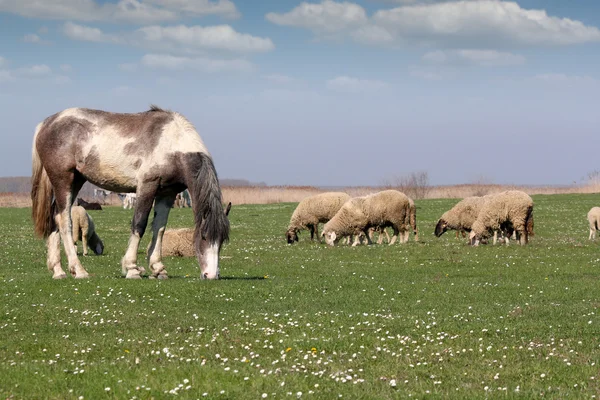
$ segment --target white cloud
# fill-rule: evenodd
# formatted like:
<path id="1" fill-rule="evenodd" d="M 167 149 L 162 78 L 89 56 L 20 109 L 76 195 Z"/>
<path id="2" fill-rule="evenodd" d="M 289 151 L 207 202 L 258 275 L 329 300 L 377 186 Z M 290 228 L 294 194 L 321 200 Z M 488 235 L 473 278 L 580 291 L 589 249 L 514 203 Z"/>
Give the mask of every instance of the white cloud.
<path id="1" fill-rule="evenodd" d="M 123 64 L 119 64 L 118 67 L 121 71 L 128 72 L 135 72 L 137 69 L 137 64 L 133 63 L 121 63 Z"/>
<path id="2" fill-rule="evenodd" d="M 138 29 L 138 33 L 146 43 L 160 43 L 170 45 L 186 46 L 186 48 L 227 50 L 237 52 L 266 52 L 274 49 L 274 45 L 271 39 L 258 37 L 238 32 L 228 25 L 206 26 L 208 27 L 179 25 L 166 27 L 158 26 L 149 26 Z"/>
<path id="3" fill-rule="evenodd" d="M 203 57 L 181 57 L 163 54 L 147 54 L 141 59 L 141 64 L 147 67 L 159 69 L 178 70 L 194 70 L 211 73 L 222 72 L 241 72 L 253 70 L 253 64 L 243 59 L 214 59 Z"/>
<path id="4" fill-rule="evenodd" d="M 89 22 L 98 21 L 145 24 L 176 20 L 191 14 L 198 16 L 211 14 L 216 15 L 222 15 L 226 17 L 238 17 L 239 13 L 231 0 L 219 0 L 215 1 L 203 0 L 122 0 L 107 2 L 102 2 L 95 0 L 0 0 L 0 12 L 8 12 L 26 17 L 62 20 L 73 20 Z"/>
<path id="5" fill-rule="evenodd" d="M 586 26 L 582 22 L 569 19 L 549 16 L 544 10 L 527 10 L 522 8 L 515 2 L 493 0 L 463 1 L 450 2 L 398 7 L 390 10 L 381 10 L 375 13 L 372 18 L 373 23 L 386 29 L 399 38 L 420 41 L 426 43 L 466 43 L 473 44 L 485 42 L 490 43 L 521 45 L 566 45 L 600 40 L 600 30 L 595 27 Z"/>
<path id="6" fill-rule="evenodd" d="M 22 40 L 25 42 L 30 43 L 37 43 L 41 42 L 41 39 L 38 35 L 34 34 L 26 34 L 23 38 Z"/>
<path id="7" fill-rule="evenodd" d="M 370 92 L 377 91 L 387 88 L 388 84 L 382 81 L 376 80 L 371 80 L 359 79 L 351 77 L 345 76 L 339 76 L 327 81 L 326 84 L 327 88 L 331 90 L 346 92 Z"/>
<path id="8" fill-rule="evenodd" d="M 85 41 L 97 42 L 102 43 L 118 43 L 122 41 L 118 36 L 104 33 L 100 29 L 87 26 L 80 25 L 70 22 L 66 22 L 63 26 L 62 30 L 65 35 L 70 38 L 74 40 Z"/>
<path id="9" fill-rule="evenodd" d="M 587 76 L 573 75 L 569 75 L 561 73 L 546 73 L 542 74 L 534 75 L 533 79 L 540 82 L 544 82 L 549 84 L 568 85 L 595 85 L 600 84 L 600 80 L 593 77 Z"/>
<path id="10" fill-rule="evenodd" d="M 460 49 L 458 50 L 439 50 L 426 53 L 422 58 L 425 61 L 432 64 L 461 65 L 474 65 L 487 67 L 500 66 L 510 66 L 521 65 L 525 63 L 525 57 L 520 55 L 507 52 L 502 52 L 494 50 L 470 49 Z"/>
<path id="11" fill-rule="evenodd" d="M 289 12 L 282 14 L 271 12 L 266 15 L 266 19 L 273 23 L 280 25 L 300 27 L 306 28 L 317 33 L 331 34 L 352 28 L 356 28 L 366 23 L 368 19 L 365 10 L 360 6 L 356 4 L 348 2 L 343 2 L 339 3 L 331 0 L 325 0 L 319 4 L 308 3 L 304 2 Z"/>
<path id="12" fill-rule="evenodd" d="M 72 71 L 72 66 L 69 64 L 61 64 L 60 67 L 61 71 L 65 72 L 67 73 Z"/>
<path id="13" fill-rule="evenodd" d="M 147 0 L 147 2 L 164 7 L 165 8 L 182 12 L 188 14 L 192 14 L 200 16 L 207 15 L 221 15 L 230 18 L 238 18 L 240 15 L 234 3 L 230 0 L 219 0 L 215 1 L 203 0 Z"/>
<path id="14" fill-rule="evenodd" d="M 354 3 L 326 0 L 317 4 L 303 3 L 285 14 L 267 13 L 266 19 L 276 24 L 306 28 L 319 37 L 352 37 L 355 41 L 369 44 L 392 45 L 410 44 L 435 45 L 440 47 L 479 48 L 538 45 L 566 45 L 600 41 L 600 29 L 572 19 L 549 16 L 545 10 L 527 9 L 521 8 L 516 2 L 497 0 L 468 0 L 412 2 L 401 1 L 402 5 L 396 8 L 379 10 L 369 18 L 362 7 Z"/>
<path id="15" fill-rule="evenodd" d="M 296 81 L 297 80 L 289 76 L 280 74 L 272 74 L 270 75 L 265 75 L 264 78 L 269 81 L 273 83 L 280 84 L 287 84 L 292 83 Z"/>
<path id="16" fill-rule="evenodd" d="M 31 66 L 18 68 L 15 72 L 18 76 L 33 78 L 38 77 L 43 77 L 52 75 L 52 69 L 48 65 L 42 64 L 38 64 L 40 65 L 35 65 Z"/>
<path id="17" fill-rule="evenodd" d="M 14 78 L 10 71 L 6 70 L 1 70 L 0 68 L 0 83 L 9 82 L 14 80 Z"/>
<path id="18" fill-rule="evenodd" d="M 177 12 L 164 8 L 158 8 L 141 2 L 137 0 L 120 0 L 116 3 L 109 2 L 100 4 L 94 0 L 54 0 L 50 1 L 38 0 L 0 0 L 0 12 L 8 12 L 26 17 L 65 20 L 93 21 L 126 22 L 143 24 L 174 20 L 178 18 Z"/>

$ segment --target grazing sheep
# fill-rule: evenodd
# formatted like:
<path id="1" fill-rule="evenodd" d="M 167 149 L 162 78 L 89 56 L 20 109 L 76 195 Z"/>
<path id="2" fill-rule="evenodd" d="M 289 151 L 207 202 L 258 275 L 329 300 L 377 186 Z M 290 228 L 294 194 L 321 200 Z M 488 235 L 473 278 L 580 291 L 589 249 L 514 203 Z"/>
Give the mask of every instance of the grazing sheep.
<path id="1" fill-rule="evenodd" d="M 401 238 L 401 242 L 406 243 L 409 239 L 410 231 L 412 230 L 415 237 L 415 241 L 419 241 L 418 234 L 418 229 L 416 225 L 416 207 L 413 200 L 409 196 L 410 211 L 405 222 L 406 226 L 406 230 L 404 232 L 405 237 Z M 377 243 L 380 244 L 383 242 L 383 235 L 385 235 L 389 244 L 390 240 L 390 237 L 384 226 L 381 226 L 369 228 L 369 235 L 372 241 L 373 241 L 375 233 L 379 233 L 379 237 Z"/>
<path id="2" fill-rule="evenodd" d="M 298 232 L 303 229 L 309 229 L 312 241 L 316 235 L 318 241 L 320 241 L 320 237 L 318 233 L 318 224 L 328 222 L 351 197 L 347 194 L 342 192 L 327 192 L 304 198 L 298 205 L 292 215 L 286 234 L 287 243 L 292 244 L 298 240 Z"/>
<path id="3" fill-rule="evenodd" d="M 196 256 L 193 237 L 195 228 L 179 228 L 177 229 L 166 229 L 162 238 L 162 256 L 191 257 Z M 232 204 L 230 201 L 225 209 L 225 215 L 228 216 Z M 147 252 L 148 253 L 151 243 L 148 243 Z"/>
<path id="4" fill-rule="evenodd" d="M 372 243 L 368 231 L 372 227 L 392 227 L 393 235 L 389 243 L 394 244 L 401 232 L 400 241 L 404 242 L 408 238 L 405 234 L 407 227 L 406 220 L 410 221 L 410 215 L 411 210 L 409 198 L 404 194 L 395 190 L 388 190 L 361 197 L 354 198 L 345 203 L 335 216 L 324 225 L 322 236 L 324 236 L 327 244 L 333 246 L 343 237 L 354 235 L 355 240 L 352 246 L 359 244 L 360 232 L 364 233 L 368 243 Z"/>
<path id="5" fill-rule="evenodd" d="M 448 230 L 457 230 L 457 238 L 459 232 L 463 232 L 463 237 L 465 237 L 464 232 L 470 232 L 472 225 L 476 220 L 482 205 L 484 201 L 484 197 L 475 196 L 465 198 L 457 203 L 454 207 L 444 213 L 437 222 L 434 233 L 436 237 L 439 237 Z"/>
<path id="6" fill-rule="evenodd" d="M 533 211 L 533 201 L 530 196 L 521 191 L 515 190 L 511 190 L 488 196 L 484 196 L 485 200 L 476 219 L 473 224 L 469 237 L 471 244 L 476 246 L 483 239 L 489 236 L 491 232 L 499 231 L 508 233 L 505 239 L 508 245 L 508 240 L 513 230 L 517 232 L 517 236 L 521 245 L 528 244 L 528 225 L 532 225 L 530 221 Z"/>
<path id="7" fill-rule="evenodd" d="M 596 236 L 596 232 L 600 227 L 600 207 L 594 207 L 592 208 L 591 208 L 587 215 L 587 217 L 589 224 L 590 232 L 589 236 L 589 240 L 595 240 Z"/>
<path id="8" fill-rule="evenodd" d="M 96 202 L 87 202 L 81 198 L 78 198 L 77 201 L 76 205 L 81 206 L 86 210 L 102 210 L 102 208 L 100 204 Z"/>
<path id="9" fill-rule="evenodd" d="M 76 246 L 81 237 L 83 248 L 83 254 L 85 257 L 88 253 L 88 247 L 93 250 L 95 254 L 100 255 L 103 253 L 104 247 L 103 243 L 95 231 L 95 225 L 93 220 L 82 206 L 72 206 L 71 210 L 72 222 L 72 227 L 73 229 L 72 234 L 75 247 Z"/>

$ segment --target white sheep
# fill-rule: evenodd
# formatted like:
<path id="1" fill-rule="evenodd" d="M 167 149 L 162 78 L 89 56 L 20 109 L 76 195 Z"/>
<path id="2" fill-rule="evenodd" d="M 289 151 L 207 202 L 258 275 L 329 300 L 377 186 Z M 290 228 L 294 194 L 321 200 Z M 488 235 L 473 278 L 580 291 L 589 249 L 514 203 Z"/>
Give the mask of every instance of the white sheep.
<path id="1" fill-rule="evenodd" d="M 395 190 L 388 190 L 361 197 L 354 198 L 345 203 L 332 219 L 324 225 L 322 236 L 325 236 L 326 243 L 332 246 L 344 237 L 354 235 L 355 239 L 353 246 L 359 245 L 360 232 L 364 233 L 368 243 L 372 244 L 368 230 L 372 227 L 392 227 L 393 235 L 389 243 L 394 244 L 401 232 L 400 241 L 403 242 L 408 239 L 405 233 L 407 229 L 406 220 L 410 221 L 410 215 L 411 210 L 409 198 L 404 194 Z"/>
<path id="2" fill-rule="evenodd" d="M 520 244 L 524 245 L 528 243 L 528 227 L 532 225 L 533 201 L 530 196 L 521 191 L 515 190 L 511 190 L 491 195 L 484 196 L 485 200 L 476 219 L 473 224 L 469 237 L 471 244 L 477 246 L 482 239 L 487 237 L 492 233 L 500 231 L 506 233 L 506 243 L 511 234 L 516 230 Z"/>
<path id="3" fill-rule="evenodd" d="M 342 192 L 326 192 L 308 197 L 302 200 L 298 205 L 292 215 L 286 234 L 287 243 L 292 244 L 298 240 L 298 232 L 303 229 L 309 229 L 312 241 L 316 235 L 318 242 L 320 238 L 318 231 L 318 224 L 328 222 L 352 196 Z"/>
<path id="4" fill-rule="evenodd" d="M 448 230 L 457 230 L 457 232 L 470 232 L 472 225 L 476 220 L 482 205 L 484 202 L 484 197 L 473 196 L 465 198 L 459 202 L 449 210 L 442 214 L 436 225 L 434 233 L 436 237 L 439 237 Z"/>
<path id="5" fill-rule="evenodd" d="M 100 255 L 103 253 L 104 248 L 104 244 L 95 231 L 95 225 L 93 220 L 82 206 L 72 206 L 71 210 L 72 224 L 72 234 L 75 247 L 77 247 L 77 242 L 81 239 L 83 247 L 83 255 L 87 257 L 88 251 L 88 247 L 93 250 L 95 254 Z"/>
<path id="6" fill-rule="evenodd" d="M 596 232 L 600 227 L 600 207 L 594 207 L 592 208 L 591 208 L 587 215 L 587 217 L 589 224 L 590 232 L 589 236 L 589 240 L 595 240 L 596 236 Z"/>
<path id="7" fill-rule="evenodd" d="M 409 197 L 410 212 L 406 216 L 406 222 L 405 220 L 406 229 L 401 240 L 402 243 L 408 242 L 411 229 L 413 232 L 415 241 L 419 241 L 418 234 L 418 229 L 416 223 L 416 207 L 414 201 Z M 378 226 L 369 228 L 369 235 L 372 241 L 373 241 L 375 233 L 379 233 L 379 237 L 377 243 L 380 244 L 383 242 L 383 235 L 385 235 L 389 244 L 390 240 L 390 237 L 384 226 Z"/>
<path id="8" fill-rule="evenodd" d="M 163 234 L 161 242 L 161 255 L 164 256 L 187 257 L 192 257 L 196 255 L 195 250 L 195 243 L 193 239 L 195 228 L 177 228 L 175 229 L 167 229 Z M 230 201 L 224 211 L 226 216 L 229 214 L 232 204 Z M 148 255 L 151 243 L 149 243 L 146 250 L 146 254 Z"/>

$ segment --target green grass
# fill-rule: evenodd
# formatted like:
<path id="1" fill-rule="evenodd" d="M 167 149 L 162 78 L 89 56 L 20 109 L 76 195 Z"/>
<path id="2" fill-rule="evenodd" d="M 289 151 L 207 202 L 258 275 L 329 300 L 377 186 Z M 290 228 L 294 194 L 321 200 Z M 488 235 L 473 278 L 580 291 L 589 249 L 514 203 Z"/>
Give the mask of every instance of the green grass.
<path id="1" fill-rule="evenodd" d="M 46 267 L 44 242 L 34 238 L 28 209 L 0 209 L 0 271 L 2 306 L 0 317 L 0 396 L 7 398 L 93 399 L 104 398 L 255 398 L 344 398 L 348 399 L 431 398 L 591 398 L 600 395 L 599 243 L 588 242 L 587 211 L 599 202 L 596 195 L 535 196 L 535 236 L 527 247 L 490 245 L 473 248 L 450 232 L 438 239 L 432 235 L 437 218 L 457 201 L 449 200 L 417 200 L 420 243 L 381 245 L 330 248 L 309 241 L 307 232 L 301 233 L 299 244 L 288 246 L 283 236 L 295 204 L 233 206 L 231 213 L 231 241 L 222 249 L 221 281 L 202 281 L 194 258 L 166 258 L 169 280 L 127 281 L 120 276 L 120 260 L 127 244 L 131 211 L 115 208 L 91 212 L 106 247 L 105 255 L 81 257 L 91 279 L 53 281 Z M 190 209 L 173 209 L 169 227 L 187 226 L 192 218 Z M 149 237 L 145 237 L 140 248 L 145 250 Z"/>

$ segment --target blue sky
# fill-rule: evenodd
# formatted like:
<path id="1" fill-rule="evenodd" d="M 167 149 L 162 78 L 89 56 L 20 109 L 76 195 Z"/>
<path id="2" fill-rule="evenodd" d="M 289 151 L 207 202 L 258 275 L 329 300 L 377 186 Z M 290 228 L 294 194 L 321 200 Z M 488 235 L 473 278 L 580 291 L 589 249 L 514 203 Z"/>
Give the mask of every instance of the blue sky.
<path id="1" fill-rule="evenodd" d="M 142 112 L 152 103 L 180 112 L 193 122 L 213 156 L 221 178 L 239 178 L 271 184 L 322 185 L 376 185 L 416 171 L 427 171 L 432 184 L 470 183 L 479 180 L 511 184 L 568 184 L 581 181 L 588 173 L 599 168 L 597 139 L 600 128 L 600 1 L 524 0 L 513 2 L 494 0 L 384 0 L 303 2 L 294 0 L 246 1 L 232 0 L 0 0 L 0 116 L 1 120 L 0 176 L 30 175 L 31 141 L 36 124 L 46 117 L 67 107 L 87 107 L 119 112 Z"/>

